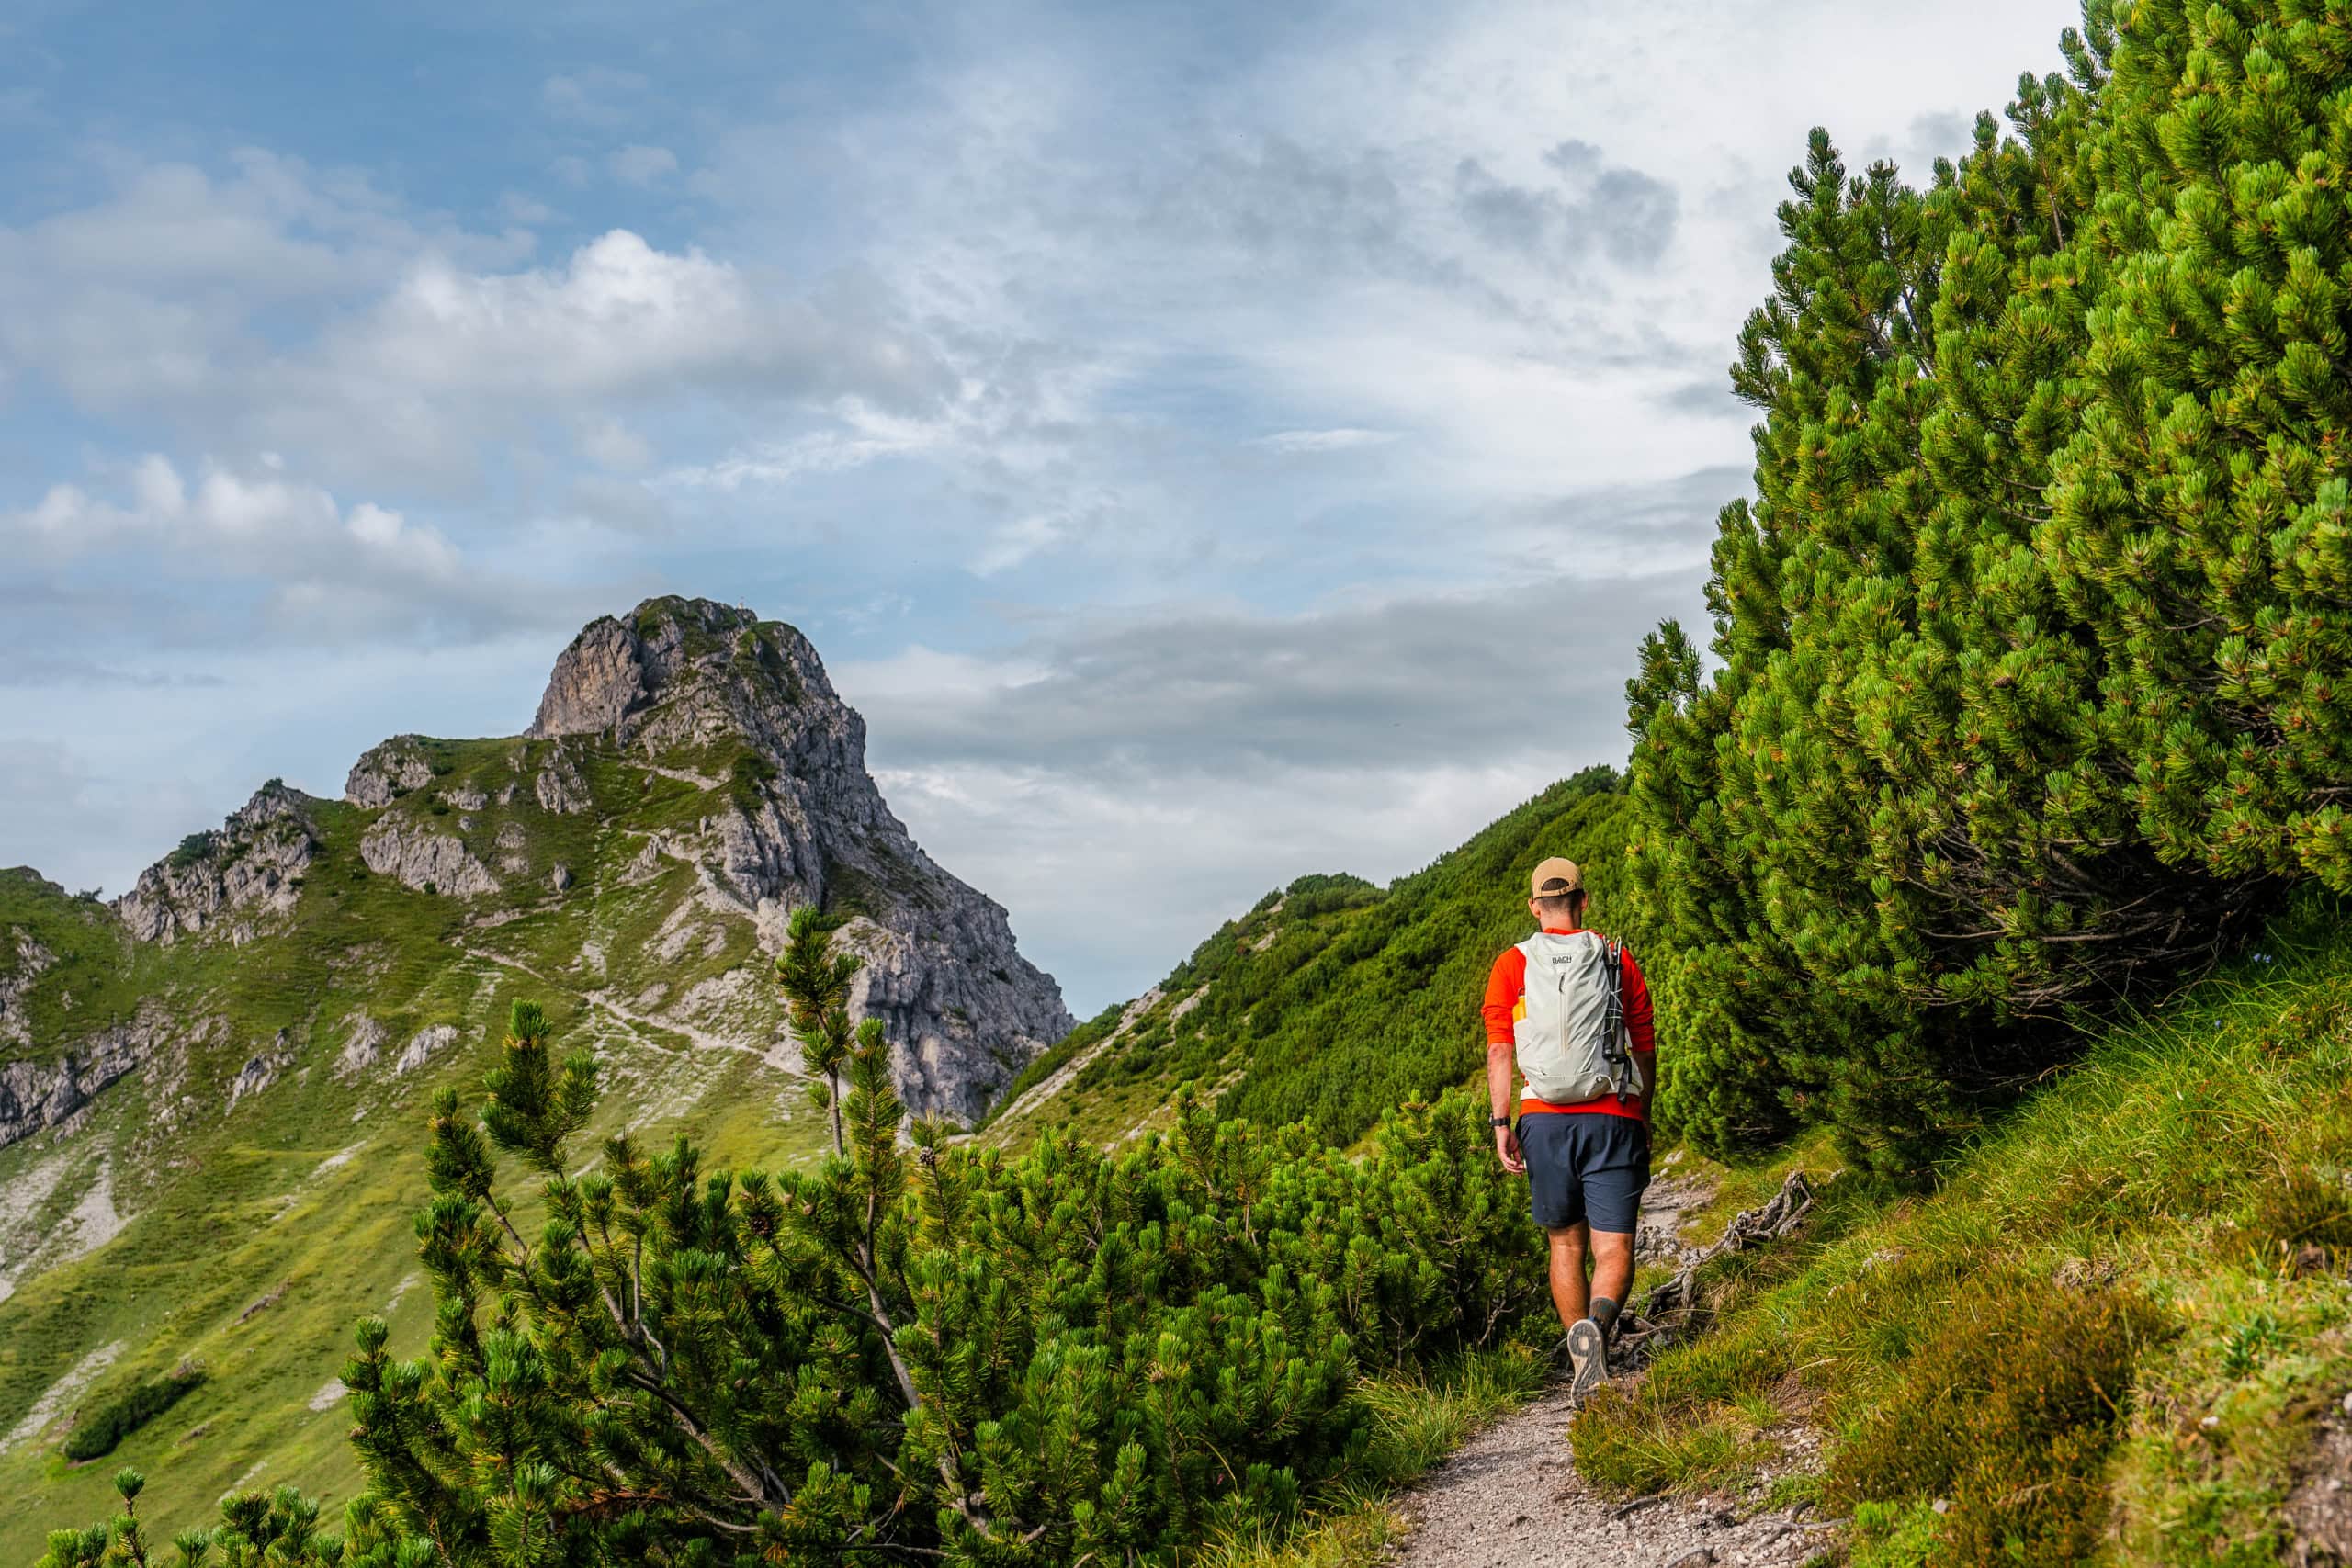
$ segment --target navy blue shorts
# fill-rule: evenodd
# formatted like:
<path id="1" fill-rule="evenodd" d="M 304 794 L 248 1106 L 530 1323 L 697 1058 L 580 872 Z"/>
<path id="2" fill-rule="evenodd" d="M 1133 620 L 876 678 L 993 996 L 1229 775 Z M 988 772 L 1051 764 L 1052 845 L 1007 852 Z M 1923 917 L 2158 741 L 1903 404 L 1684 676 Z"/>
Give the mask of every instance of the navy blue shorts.
<path id="1" fill-rule="evenodd" d="M 1552 1231 L 1588 1222 L 1593 1231 L 1629 1235 L 1635 1231 L 1641 1197 L 1649 1180 L 1649 1140 L 1646 1123 L 1637 1119 L 1604 1112 L 1532 1112 L 1520 1117 L 1518 1130 L 1530 1183 L 1532 1218 L 1538 1226 Z"/>

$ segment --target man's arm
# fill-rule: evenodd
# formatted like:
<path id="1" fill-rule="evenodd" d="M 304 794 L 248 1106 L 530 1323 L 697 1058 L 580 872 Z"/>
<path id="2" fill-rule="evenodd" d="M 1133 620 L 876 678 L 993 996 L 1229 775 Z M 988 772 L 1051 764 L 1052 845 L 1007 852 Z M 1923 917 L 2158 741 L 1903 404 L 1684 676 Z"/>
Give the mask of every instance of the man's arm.
<path id="1" fill-rule="evenodd" d="M 1506 1119 L 1511 1115 L 1515 1064 L 1515 1035 L 1511 1013 L 1523 992 L 1525 956 L 1515 947 L 1506 950 L 1492 967 L 1481 1010 L 1487 1038 L 1487 1070 L 1492 1116 Z M 1493 1128 L 1498 1159 L 1509 1172 L 1521 1175 L 1526 1168 L 1515 1130 L 1508 1125 Z"/>
<path id="2" fill-rule="evenodd" d="M 1514 1047 L 1510 1043 L 1488 1042 L 1487 1056 L 1487 1073 L 1492 1115 L 1502 1118 L 1510 1117 L 1514 1072 Z M 1522 1174 L 1526 1168 L 1515 1130 L 1510 1126 L 1494 1127 L 1498 1156 L 1505 1168 L 1513 1174 Z"/>

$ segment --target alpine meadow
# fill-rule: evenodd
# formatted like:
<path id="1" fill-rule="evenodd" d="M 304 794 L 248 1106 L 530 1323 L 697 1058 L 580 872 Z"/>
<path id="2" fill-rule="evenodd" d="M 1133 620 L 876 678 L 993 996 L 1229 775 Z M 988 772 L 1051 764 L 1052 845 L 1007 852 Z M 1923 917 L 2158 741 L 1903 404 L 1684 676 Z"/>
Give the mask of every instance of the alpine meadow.
<path id="1" fill-rule="evenodd" d="M 1730 388 L 1754 412 L 1752 491 L 1718 513 L 1702 634 L 1668 621 L 1626 658 L 1627 763 L 1573 768 L 1449 852 L 1384 885 L 1340 867 L 1273 886 L 1139 996 L 1075 1022 L 995 903 L 932 863 L 883 801 L 856 714 L 797 630 L 710 601 L 662 597 L 591 624 L 561 656 L 528 734 L 490 741 L 399 736 L 363 755 L 340 802 L 272 784 L 110 904 L 0 873 L 0 1474 L 55 1517 L 0 1521 L 0 1540 L 38 1568 L 722 1568 L 930 1562 L 974 1568 L 1333 1568 L 1463 1563 L 1574 1492 L 1615 1530 L 1592 1559 L 1649 1562 L 1662 1518 L 1770 1524 L 1754 1558 L 1705 1546 L 1674 1562 L 2241 1564 L 2352 1561 L 2352 12 L 2332 0 L 2087 0 L 2055 74 L 2026 76 L 1958 159 L 1854 169 L 1816 129 L 1777 214 L 1783 247 L 1732 352 Z M 1684 1193 L 1623 1303 L 1641 1353 L 1575 1410 L 1558 1470 L 1506 1474 L 1526 1510 L 1456 1558 L 1399 1496 L 1481 1423 L 1541 1394 L 1556 1338 L 1543 1236 L 1488 1126 L 1479 987 L 1528 924 L 1529 870 L 1553 855 L 1581 864 L 1599 928 L 1628 939 L 1656 1003 L 1657 1165 Z"/>

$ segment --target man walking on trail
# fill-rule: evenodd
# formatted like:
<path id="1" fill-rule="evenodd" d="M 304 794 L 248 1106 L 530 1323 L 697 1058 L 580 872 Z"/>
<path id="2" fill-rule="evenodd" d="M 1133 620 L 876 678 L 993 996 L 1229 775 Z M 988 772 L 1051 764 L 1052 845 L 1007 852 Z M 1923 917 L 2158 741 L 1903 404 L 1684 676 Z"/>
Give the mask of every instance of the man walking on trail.
<path id="1" fill-rule="evenodd" d="M 1530 909 L 1541 929 L 1495 961 L 1484 998 L 1490 1101 L 1498 1156 L 1508 1171 L 1529 1175 L 1533 1220 L 1548 1234 L 1550 1291 L 1565 1328 L 1572 1370 L 1571 1394 L 1579 1401 L 1607 1378 L 1607 1345 L 1633 1280 L 1634 1238 L 1640 1199 L 1649 1179 L 1648 1100 L 1654 1080 L 1654 1035 L 1650 999 L 1640 969 L 1622 945 L 1583 927 L 1587 900 L 1579 867 L 1555 856 L 1543 861 L 1532 873 Z M 1511 1101 L 1515 1065 L 1525 1084 L 1514 1126 Z"/>

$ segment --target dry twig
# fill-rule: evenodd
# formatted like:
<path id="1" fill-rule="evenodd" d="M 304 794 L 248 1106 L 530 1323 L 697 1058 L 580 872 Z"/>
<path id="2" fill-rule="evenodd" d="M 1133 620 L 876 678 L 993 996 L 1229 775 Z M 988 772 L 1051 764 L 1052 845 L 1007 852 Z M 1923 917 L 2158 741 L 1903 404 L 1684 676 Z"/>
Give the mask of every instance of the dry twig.
<path id="1" fill-rule="evenodd" d="M 1793 1233 L 1810 1214 L 1816 1200 L 1813 1187 L 1802 1170 L 1791 1171 L 1778 1193 L 1760 1208 L 1737 1213 L 1716 1243 L 1689 1259 L 1674 1277 L 1654 1288 L 1621 1325 L 1612 1348 L 1611 1363 L 1619 1368 L 1647 1359 L 1690 1327 L 1697 1303 L 1696 1280 L 1699 1270 L 1713 1259 L 1762 1241 L 1776 1240 Z"/>

